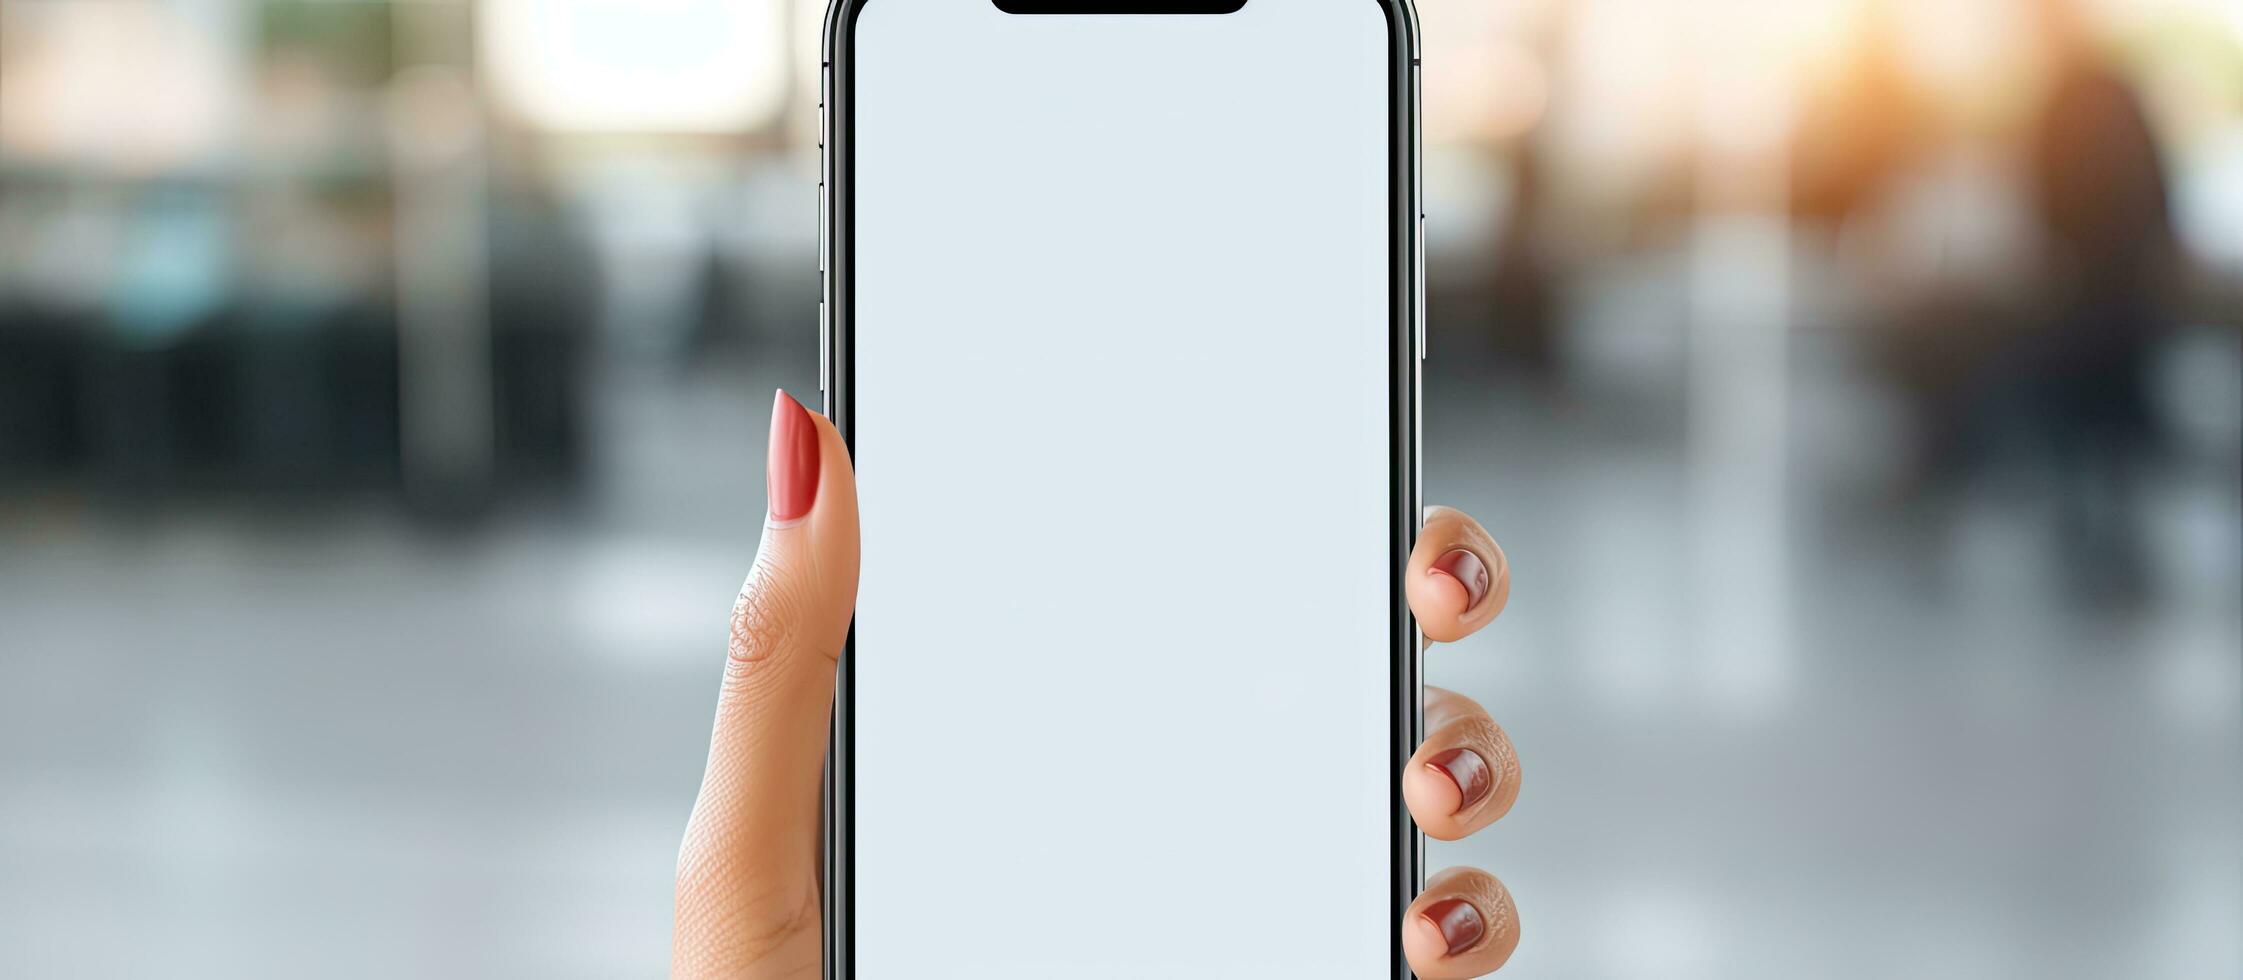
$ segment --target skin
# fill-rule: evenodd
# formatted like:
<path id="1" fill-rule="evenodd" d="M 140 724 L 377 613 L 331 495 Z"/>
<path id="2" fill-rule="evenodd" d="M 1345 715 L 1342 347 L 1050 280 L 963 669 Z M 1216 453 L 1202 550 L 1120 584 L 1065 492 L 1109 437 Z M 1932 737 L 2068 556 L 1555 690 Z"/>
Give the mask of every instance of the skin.
<path id="1" fill-rule="evenodd" d="M 767 522 L 755 564 L 734 607 L 729 653 L 704 777 L 677 863 L 673 977 L 813 980 L 820 975 L 820 782 L 834 688 L 834 667 L 846 636 L 856 593 L 859 539 L 853 474 L 845 443 L 827 420 L 812 413 L 819 443 L 819 482 L 810 512 L 799 519 Z M 1451 691 L 1426 689 L 1426 739 L 1405 772 L 1403 794 L 1416 822 L 1433 838 L 1452 841 L 1471 835 L 1500 819 L 1516 799 L 1520 781 L 1517 757 L 1507 737 L 1479 705 Z M 1518 944 L 1518 919 L 1509 894 L 1496 878 L 1475 868 L 1452 868 L 1433 875 L 1399 924 L 1410 965 L 1422 980 L 1482 977 L 1503 965 Z M 1501 549 L 1475 520 L 1451 508 L 1431 508 L 1408 566 L 1406 593 L 1428 644 L 1461 640 L 1494 620 L 1508 599 L 1508 566 Z M 1458 781 L 1428 764 L 1460 746 L 1484 759 L 1493 783 L 1481 799 L 1465 807 Z M 1429 913 L 1476 915 L 1484 927 L 1479 940 L 1455 953 Z M 1452 552 L 1468 550 L 1487 572 L 1485 592 L 1476 603 L 1457 569 Z M 1471 905 L 1460 914 L 1454 899 Z"/>

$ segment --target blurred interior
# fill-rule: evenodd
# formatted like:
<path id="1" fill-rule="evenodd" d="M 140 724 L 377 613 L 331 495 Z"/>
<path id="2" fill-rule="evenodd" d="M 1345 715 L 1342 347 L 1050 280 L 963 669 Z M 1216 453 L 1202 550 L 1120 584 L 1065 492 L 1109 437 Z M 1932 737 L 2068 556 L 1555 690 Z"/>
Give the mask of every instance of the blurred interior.
<path id="1" fill-rule="evenodd" d="M 1520 745 L 1529 784 L 1516 812 L 1481 840 L 1433 847 L 1434 862 L 1484 864 L 1519 896 L 1527 936 L 1511 970 L 1524 977 L 2243 977 L 2243 242 L 2243 7 L 2228 0 L 1423 0 L 1431 334 L 1426 397 L 1427 499 L 1470 509 L 1505 542 L 1518 585 L 1498 627 L 1432 659 L 1431 680 L 1482 699 Z M 0 0 L 0 976 L 606 976 L 655 974 L 666 960 L 671 860 L 701 766 L 726 611 L 760 527 L 763 417 L 773 386 L 815 393 L 817 3 L 788 0 Z"/>

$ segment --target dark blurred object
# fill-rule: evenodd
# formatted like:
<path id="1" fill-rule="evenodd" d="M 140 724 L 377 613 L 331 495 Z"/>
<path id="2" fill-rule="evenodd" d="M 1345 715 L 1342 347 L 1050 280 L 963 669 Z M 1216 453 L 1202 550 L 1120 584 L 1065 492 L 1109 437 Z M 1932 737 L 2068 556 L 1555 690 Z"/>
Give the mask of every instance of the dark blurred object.
<path id="1" fill-rule="evenodd" d="M 119 343 L 87 315 L 23 306 L 0 306 L 0 473 L 20 479 L 91 481 L 91 488 L 130 498 L 198 488 L 247 490 L 400 489 L 397 338 L 393 313 L 382 306 L 354 304 L 273 323 L 274 310 L 230 311 L 192 329 L 176 343 L 151 348 Z M 582 377 L 591 310 L 573 303 L 570 289 L 536 289 L 502 283 L 493 298 L 494 426 L 501 488 L 573 481 L 583 454 Z"/>
<path id="2" fill-rule="evenodd" d="M 602 297 L 595 257 L 555 200 L 518 180 L 495 192 L 492 203 L 491 315 L 495 442 L 501 483 L 573 482 L 581 476 L 586 457 L 589 369 Z"/>
<path id="3" fill-rule="evenodd" d="M 2036 0 L 2033 51 L 2050 69 L 2037 107 L 2021 124 L 1977 130 L 1931 111 L 1904 70 L 1888 8 L 1881 6 L 1844 81 L 1800 126 L 1792 207 L 1803 218 L 1827 221 L 1864 295 L 1870 360 L 1908 401 L 1916 466 L 1903 482 L 1929 513 L 1947 513 L 1957 494 L 1997 479 L 2030 489 L 2048 516 L 2047 537 L 2061 557 L 2059 574 L 2075 594 L 2115 600 L 2144 595 L 2148 586 L 2137 484 L 2161 443 L 2153 369 L 2171 334 L 2168 287 L 2179 262 L 2162 151 L 2136 87 L 2101 49 L 2070 0 Z M 2012 196 L 1970 181 L 1973 159 L 2001 159 Z"/>
<path id="4" fill-rule="evenodd" d="M 181 491 L 260 495 L 377 491 L 443 510 L 478 509 L 506 490 L 572 485 L 584 460 L 585 364 L 599 311 L 598 274 L 583 238 L 544 184 L 493 172 L 482 138 L 486 110 L 466 80 L 472 58 L 467 8 L 276 1 L 251 5 L 238 20 L 221 11 L 123 4 L 108 8 L 0 4 L 20 86 L 61 90 L 90 51 L 126 62 L 184 51 L 164 70 L 202 81 L 214 105 L 237 105 L 253 122 L 237 134 L 215 109 L 187 137 L 143 147 L 129 100 L 18 102 L 0 146 L 0 350 L 0 478 L 153 504 Z M 453 412 L 426 408 L 428 385 L 408 375 L 406 326 L 416 313 L 474 357 L 436 357 L 454 376 L 460 427 L 478 432 L 471 484 L 433 495 L 413 482 L 412 419 Z M 471 270 L 454 280 L 426 274 L 430 265 Z"/>
<path id="5" fill-rule="evenodd" d="M 2059 540 L 2065 542 L 2084 592 L 2139 592 L 2143 570 L 2133 518 L 2133 468 L 2156 439 L 2150 371 L 2157 346 L 2169 329 L 2161 282 L 2174 267 L 2175 247 L 2161 154 L 2134 88 L 2092 52 L 2066 0 L 2041 0 L 2058 72 L 2029 151 L 2034 206 L 2045 236 L 2043 329 L 2029 335 L 2015 355 L 2025 418 L 2036 419 L 2054 473 L 2061 482 Z"/>
<path id="6" fill-rule="evenodd" d="M 1551 236 L 1549 192 L 1537 146 L 1529 141 L 1519 148 L 1513 170 L 1512 210 L 1498 232 L 1496 262 L 1490 276 L 1493 352 L 1499 363 L 1533 377 L 1547 378 L 1555 372 L 1560 312 L 1555 279 L 1558 271 L 1543 253 Z"/>
<path id="7" fill-rule="evenodd" d="M 73 317 L 45 306 L 15 305 L 0 307 L 0 394 L 0 473 L 51 471 L 83 455 L 84 438 L 75 402 L 80 398 L 80 368 Z"/>
<path id="8" fill-rule="evenodd" d="M 2173 233 L 2161 154 L 2134 89 L 2117 72 L 2081 53 L 2064 59 L 2053 93 L 2043 109 L 2031 153 L 2035 203 L 2052 248 L 2052 275 L 2077 304 L 2098 307 L 2113 303 L 2140 308 L 2136 325 L 2148 326 L 2160 275 L 2170 268 L 2173 255 Z"/>

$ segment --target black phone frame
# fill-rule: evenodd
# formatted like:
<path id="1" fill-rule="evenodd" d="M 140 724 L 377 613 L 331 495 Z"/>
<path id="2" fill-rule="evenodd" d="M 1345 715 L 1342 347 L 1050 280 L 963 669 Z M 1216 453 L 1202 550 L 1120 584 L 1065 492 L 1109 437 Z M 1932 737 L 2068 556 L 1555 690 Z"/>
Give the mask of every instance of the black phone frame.
<path id="1" fill-rule="evenodd" d="M 1411 978 L 1401 941 L 1401 919 L 1423 885 L 1423 840 L 1401 795 L 1402 775 L 1422 736 L 1422 652 L 1404 589 L 1404 576 L 1422 518 L 1419 448 L 1422 368 L 1425 346 L 1419 26 L 1413 0 L 1377 0 L 1389 34 L 1389 100 L 1390 300 L 1393 311 L 1389 333 L 1390 401 L 1390 621 L 1392 673 L 1389 796 L 1394 825 L 1390 955 L 1393 978 Z M 823 409 L 854 452 L 852 288 L 853 142 L 851 138 L 855 25 L 867 0 L 830 0 L 822 37 L 820 228 L 820 372 Z M 854 980 L 853 629 L 839 661 L 825 787 L 822 883 L 825 979 Z M 1161 0 L 1136 0 L 1146 14 L 1168 12 Z M 1125 7 L 1131 0 L 1108 0 L 1102 9 Z"/>

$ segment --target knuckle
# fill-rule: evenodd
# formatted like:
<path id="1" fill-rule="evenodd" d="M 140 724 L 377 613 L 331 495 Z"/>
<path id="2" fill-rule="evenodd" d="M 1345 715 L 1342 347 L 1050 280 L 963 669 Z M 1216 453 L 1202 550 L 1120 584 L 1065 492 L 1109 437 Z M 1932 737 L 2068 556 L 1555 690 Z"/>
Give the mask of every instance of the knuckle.
<path id="1" fill-rule="evenodd" d="M 1461 712 L 1441 728 L 1434 739 L 1428 739 L 1430 745 L 1467 747 L 1480 754 L 1490 767 L 1495 770 L 1496 784 L 1506 794 L 1515 793 L 1520 781 L 1522 772 L 1515 747 L 1504 730 L 1476 705 L 1471 705 L 1472 710 Z"/>
<path id="2" fill-rule="evenodd" d="M 1469 902 L 1482 914 L 1486 930 L 1482 944 L 1470 953 L 1483 968 L 1492 970 L 1507 960 L 1518 944 L 1520 932 L 1519 918 L 1514 900 L 1501 881 L 1483 869 L 1455 866 L 1431 878 L 1421 902 L 1435 902 L 1450 898 L 1460 898 Z"/>
<path id="3" fill-rule="evenodd" d="M 1498 964 L 1508 959 L 1517 946 L 1520 933 L 1519 920 L 1515 904 L 1506 887 L 1492 875 L 1479 871 L 1472 882 L 1473 900 L 1481 909 L 1486 920 L 1488 938 L 1483 948 L 1488 956 Z"/>
<path id="4" fill-rule="evenodd" d="M 1458 717 L 1444 733 L 1452 743 L 1464 745 L 1484 753 L 1495 751 L 1507 740 L 1501 728 L 1485 713 L 1471 712 Z"/>
<path id="5" fill-rule="evenodd" d="M 805 602 L 799 588 L 759 559 L 757 569 L 736 599 L 731 615 L 729 650 L 731 660 L 737 663 L 753 663 L 770 657 L 793 641 L 799 633 Z"/>
<path id="6" fill-rule="evenodd" d="M 1496 769 L 1499 785 L 1515 791 L 1518 784 L 1521 770 L 1515 747 L 1502 728 L 1484 714 L 1473 720 L 1471 737 L 1475 745 L 1485 752 L 1489 764 Z"/>

